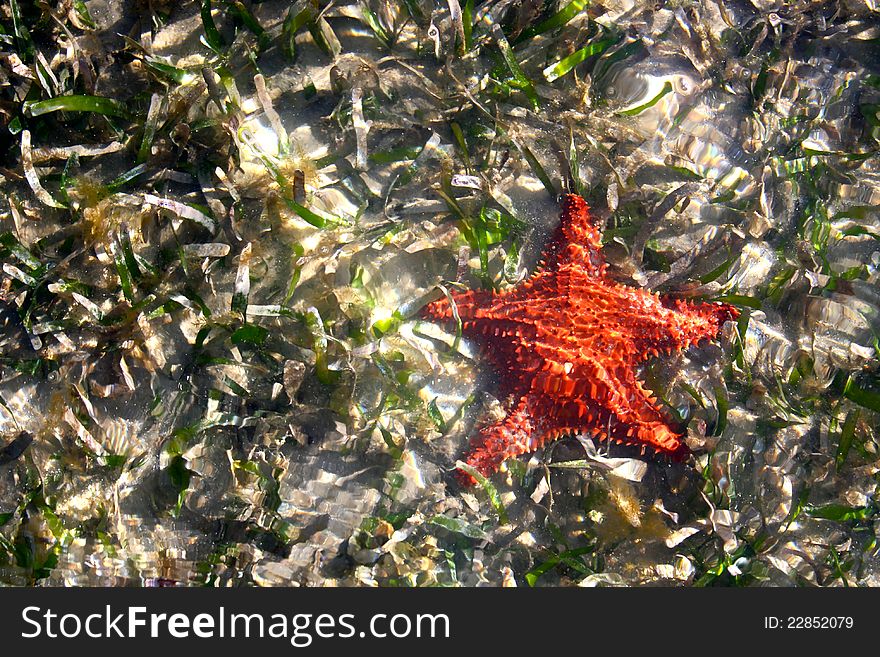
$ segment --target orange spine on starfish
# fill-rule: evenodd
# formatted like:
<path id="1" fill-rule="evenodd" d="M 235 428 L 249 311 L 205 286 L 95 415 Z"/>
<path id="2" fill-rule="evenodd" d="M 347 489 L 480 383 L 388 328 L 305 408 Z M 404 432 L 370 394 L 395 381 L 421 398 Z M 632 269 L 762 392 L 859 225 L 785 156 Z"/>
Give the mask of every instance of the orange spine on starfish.
<path id="1" fill-rule="evenodd" d="M 485 476 L 495 471 L 504 460 L 538 449 L 547 442 L 566 434 L 587 433 L 603 441 L 634 445 L 681 460 L 688 452 L 678 432 L 670 427 L 654 396 L 637 381 L 635 368 L 649 357 L 666 354 L 717 336 L 725 321 L 735 319 L 740 311 L 725 303 L 693 303 L 660 297 L 648 291 L 616 283 L 607 277 L 600 230 L 583 198 L 569 193 L 562 198 L 562 223 L 544 253 L 544 266 L 528 280 L 502 293 L 487 291 L 452 292 L 451 296 L 466 336 L 483 343 L 483 355 L 500 375 L 498 387 L 509 411 L 505 419 L 482 428 L 472 441 L 465 462 Z M 422 316 L 437 321 L 450 321 L 455 315 L 449 299 L 445 298 L 425 306 Z M 468 474 L 462 478 L 472 484 Z"/>

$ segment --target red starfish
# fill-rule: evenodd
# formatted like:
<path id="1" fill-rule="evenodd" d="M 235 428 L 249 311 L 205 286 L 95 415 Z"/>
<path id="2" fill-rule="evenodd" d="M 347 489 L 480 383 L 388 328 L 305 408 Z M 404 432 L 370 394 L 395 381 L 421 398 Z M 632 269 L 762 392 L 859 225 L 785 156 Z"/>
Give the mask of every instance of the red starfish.
<path id="1" fill-rule="evenodd" d="M 500 375 L 499 389 L 506 401 L 507 418 L 479 430 L 464 461 L 485 476 L 493 473 L 505 459 L 536 450 L 547 442 L 567 434 L 591 433 L 602 440 L 651 448 L 655 452 L 682 460 L 689 452 L 679 433 L 670 427 L 656 400 L 636 378 L 636 367 L 650 357 L 682 349 L 701 340 L 715 338 L 725 321 L 737 318 L 740 311 L 724 303 L 688 303 L 617 283 L 607 277 L 599 226 L 593 221 L 586 203 L 580 196 L 570 194 L 563 196 L 561 225 L 544 253 L 544 267 L 530 279 L 500 293 L 478 290 L 451 294 L 465 335 L 485 343 L 483 353 Z M 454 312 L 447 298 L 428 304 L 422 312 L 427 319 L 452 320 Z M 473 477 L 459 470 L 463 482 L 473 483 Z"/>

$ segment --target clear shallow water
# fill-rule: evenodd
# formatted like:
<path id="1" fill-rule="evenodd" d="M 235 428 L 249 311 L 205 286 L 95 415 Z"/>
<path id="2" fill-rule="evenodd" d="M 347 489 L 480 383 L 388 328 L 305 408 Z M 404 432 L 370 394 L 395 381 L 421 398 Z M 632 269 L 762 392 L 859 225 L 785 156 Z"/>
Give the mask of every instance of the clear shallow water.
<path id="1" fill-rule="evenodd" d="M 14 91 L 34 102 L 72 94 L 124 101 L 96 113 L 23 111 L 11 96 L 10 163 L 3 173 L 3 426 L 8 461 L 0 466 L 0 580 L 14 584 L 406 585 L 611 584 L 874 585 L 876 580 L 877 265 L 878 20 L 867 3 L 597 3 L 562 16 L 516 3 L 479 4 L 461 28 L 447 5 L 411 4 L 338 3 L 317 16 L 270 1 L 252 6 L 252 18 L 217 8 L 207 23 L 194 3 L 160 16 L 122 14 L 116 4 L 86 3 L 96 31 L 74 15 L 57 34 L 33 24 L 34 55 L 11 39 L 34 75 L 9 69 Z M 505 287 L 527 275 L 558 218 L 555 196 L 569 177 L 607 226 L 605 251 L 617 279 L 675 295 L 728 299 L 745 312 L 717 343 L 650 363 L 643 375 L 687 426 L 694 459 L 685 465 L 631 459 L 634 454 L 566 439 L 518 460 L 491 479 L 499 497 L 452 487 L 448 474 L 477 424 L 500 412 L 490 373 L 481 368 L 476 346 L 412 317 L 440 283 Z"/>

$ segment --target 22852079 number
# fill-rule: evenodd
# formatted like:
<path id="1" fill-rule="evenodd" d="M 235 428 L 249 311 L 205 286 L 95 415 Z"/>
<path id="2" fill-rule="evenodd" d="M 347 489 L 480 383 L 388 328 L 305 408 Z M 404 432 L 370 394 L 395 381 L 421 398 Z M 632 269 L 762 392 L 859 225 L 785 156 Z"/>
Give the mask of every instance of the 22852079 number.
<path id="1" fill-rule="evenodd" d="M 790 616 L 786 617 L 764 616 L 764 629 L 853 629 L 854 625 L 854 621 L 853 617 L 845 616 Z"/>

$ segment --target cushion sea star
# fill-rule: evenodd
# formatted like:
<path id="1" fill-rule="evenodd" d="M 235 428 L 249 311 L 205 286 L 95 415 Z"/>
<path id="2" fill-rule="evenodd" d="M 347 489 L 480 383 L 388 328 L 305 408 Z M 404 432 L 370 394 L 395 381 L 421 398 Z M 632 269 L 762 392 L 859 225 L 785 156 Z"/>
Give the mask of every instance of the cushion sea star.
<path id="1" fill-rule="evenodd" d="M 483 354 L 500 376 L 499 388 L 508 414 L 502 421 L 483 427 L 473 439 L 465 462 L 483 475 L 494 473 L 505 459 L 533 451 L 564 434 L 590 433 L 601 440 L 651 448 L 655 452 L 680 460 L 689 453 L 679 434 L 671 428 L 652 394 L 636 379 L 636 366 L 653 356 L 682 349 L 699 341 L 716 337 L 725 321 L 738 318 L 739 310 L 724 303 L 696 303 L 661 297 L 648 291 L 617 283 L 607 276 L 599 226 L 593 221 L 585 200 L 571 193 L 562 197 L 562 219 L 555 236 L 545 250 L 543 267 L 529 279 L 503 292 L 476 290 L 451 294 L 464 334 L 484 344 Z M 450 300 L 445 298 L 426 305 L 423 317 L 444 322 L 454 317 Z M 474 483 L 469 474 L 459 472 L 464 483 Z"/>

